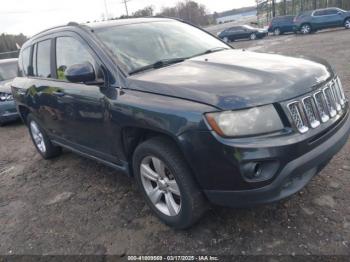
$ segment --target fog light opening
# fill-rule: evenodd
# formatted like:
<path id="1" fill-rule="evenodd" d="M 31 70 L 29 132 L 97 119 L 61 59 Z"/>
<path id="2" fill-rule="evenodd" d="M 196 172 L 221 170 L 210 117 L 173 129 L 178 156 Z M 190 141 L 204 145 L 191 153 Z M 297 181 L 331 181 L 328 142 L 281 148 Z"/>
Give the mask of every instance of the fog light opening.
<path id="1" fill-rule="evenodd" d="M 260 176 L 262 172 L 262 168 L 260 163 L 256 163 L 254 169 L 254 177 L 256 178 Z"/>
<path id="2" fill-rule="evenodd" d="M 265 181 L 270 179 L 275 175 L 278 170 L 279 166 L 279 162 L 275 160 L 266 160 L 262 161 L 254 161 L 246 163 L 244 163 L 241 167 L 241 171 L 244 178 L 247 182 L 258 182 Z"/>
<path id="3" fill-rule="evenodd" d="M 243 168 L 244 175 L 248 178 L 251 179 L 255 179 L 260 177 L 262 173 L 262 165 L 260 163 L 256 162 L 250 162 L 252 163 L 245 164 Z"/>

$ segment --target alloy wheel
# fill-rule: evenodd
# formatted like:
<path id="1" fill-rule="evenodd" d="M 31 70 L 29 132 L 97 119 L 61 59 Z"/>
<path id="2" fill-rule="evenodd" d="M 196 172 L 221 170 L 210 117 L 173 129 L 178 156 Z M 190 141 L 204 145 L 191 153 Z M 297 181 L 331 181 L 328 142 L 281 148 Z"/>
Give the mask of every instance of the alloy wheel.
<path id="1" fill-rule="evenodd" d="M 223 41 L 227 43 L 229 42 L 229 39 L 226 37 L 225 38 L 224 36 Z"/>
<path id="2" fill-rule="evenodd" d="M 179 214 L 181 207 L 181 194 L 177 183 L 175 178 L 172 174 L 169 169 L 163 161 L 156 157 L 152 156 L 147 156 L 142 160 L 140 168 L 141 179 L 143 187 L 149 199 L 156 208 L 162 213 L 168 216 L 175 216 Z"/>
<path id="3" fill-rule="evenodd" d="M 35 144 L 39 150 L 43 153 L 47 152 L 46 151 L 46 147 L 43 135 L 38 126 L 36 122 L 32 121 L 30 123 L 30 130 Z"/>
<path id="4" fill-rule="evenodd" d="M 347 19 L 345 22 L 345 27 L 348 29 L 350 29 L 350 19 Z"/>
<path id="5" fill-rule="evenodd" d="M 274 31 L 274 35 L 279 36 L 281 33 L 280 29 L 278 28 L 277 27 Z"/>
<path id="6" fill-rule="evenodd" d="M 302 34 L 309 34 L 311 31 L 311 27 L 308 25 L 303 25 L 301 29 Z"/>
<path id="7" fill-rule="evenodd" d="M 254 33 L 250 35 L 250 39 L 253 40 L 257 39 L 256 38 L 256 34 Z"/>

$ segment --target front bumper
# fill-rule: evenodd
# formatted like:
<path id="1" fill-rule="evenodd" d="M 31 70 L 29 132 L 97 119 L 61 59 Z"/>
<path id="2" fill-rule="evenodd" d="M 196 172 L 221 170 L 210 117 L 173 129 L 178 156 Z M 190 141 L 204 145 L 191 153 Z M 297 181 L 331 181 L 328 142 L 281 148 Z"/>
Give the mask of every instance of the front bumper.
<path id="1" fill-rule="evenodd" d="M 259 143 L 261 146 L 252 147 L 253 144 L 248 145 L 238 143 L 226 145 L 221 141 L 217 141 L 219 145 L 202 132 L 202 133 L 195 136 L 190 136 L 191 142 L 184 136 L 182 141 L 192 143 L 192 148 L 200 147 L 197 152 L 190 152 L 191 155 L 185 153 L 185 156 L 191 158 L 192 153 L 197 153 L 197 155 L 188 160 L 194 171 L 198 182 L 202 188 L 209 201 L 215 204 L 233 207 L 245 207 L 274 202 L 288 197 L 301 190 L 331 159 L 346 143 L 349 137 L 350 131 L 350 122 L 349 111 L 343 117 L 315 141 L 312 138 L 307 141 L 294 141 L 294 138 L 283 138 L 275 140 L 266 138 L 266 142 Z M 279 164 L 279 168 L 271 179 L 265 181 L 252 183 L 243 178 L 241 164 L 251 161 L 267 161 L 272 160 Z M 205 139 L 208 141 L 195 141 Z M 312 143 L 307 142 L 312 140 Z"/>
<path id="2" fill-rule="evenodd" d="M 16 121 L 18 118 L 19 120 L 19 115 L 17 111 L 15 102 L 13 101 L 6 101 L 4 102 L 0 102 L 0 123 L 5 123 L 13 121 Z"/>

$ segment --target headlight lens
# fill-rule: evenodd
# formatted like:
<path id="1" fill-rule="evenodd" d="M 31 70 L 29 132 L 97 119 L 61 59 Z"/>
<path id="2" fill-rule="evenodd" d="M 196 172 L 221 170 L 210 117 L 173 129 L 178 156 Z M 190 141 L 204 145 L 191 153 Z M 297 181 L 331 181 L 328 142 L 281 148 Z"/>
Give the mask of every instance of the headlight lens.
<path id="1" fill-rule="evenodd" d="M 13 99 L 13 98 L 12 94 L 4 93 L 0 93 L 0 101 L 12 101 Z"/>
<path id="2" fill-rule="evenodd" d="M 284 128 L 283 124 L 276 110 L 273 105 L 268 105 L 244 110 L 230 111 L 219 112 L 213 113 L 208 113 L 205 115 L 208 122 L 212 129 L 221 136 L 229 137 L 244 136 L 264 134 L 281 130 Z"/>

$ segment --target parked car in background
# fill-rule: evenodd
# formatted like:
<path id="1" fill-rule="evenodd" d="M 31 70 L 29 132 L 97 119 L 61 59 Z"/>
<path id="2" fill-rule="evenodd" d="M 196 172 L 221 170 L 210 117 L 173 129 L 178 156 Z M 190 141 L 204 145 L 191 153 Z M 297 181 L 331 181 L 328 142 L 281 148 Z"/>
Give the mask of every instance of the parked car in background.
<path id="1" fill-rule="evenodd" d="M 312 11 L 304 12 L 294 18 L 294 32 L 300 32 L 303 34 L 309 34 L 318 30 L 336 27 L 345 27 L 346 29 L 350 29 L 350 11 L 346 11 L 338 8 L 328 8 L 324 9 L 320 9 Z"/>
<path id="2" fill-rule="evenodd" d="M 225 29 L 225 30 L 218 34 L 218 37 L 224 41 L 228 43 L 229 42 L 237 40 L 246 39 L 254 40 L 259 39 L 266 37 L 268 33 L 267 30 L 263 29 L 255 28 L 251 26 L 247 25 L 242 25 L 244 26 L 236 26 Z"/>
<path id="3" fill-rule="evenodd" d="M 58 156 L 63 147 L 105 164 L 134 177 L 145 200 L 155 214 L 167 224 L 176 228 L 187 228 L 198 220 L 208 207 L 208 201 L 215 204 L 234 207 L 246 207 L 281 200 L 301 190 L 330 160 L 348 140 L 350 129 L 349 105 L 338 76 L 329 64 L 322 60 L 309 60 L 235 49 L 202 30 L 180 21 L 162 18 L 141 18 L 92 23 L 86 25 L 72 24 L 47 30 L 35 36 L 23 45 L 20 55 L 19 76 L 12 82 L 12 89 L 21 116 L 27 126 L 33 142 L 39 153 L 46 159 Z"/>
<path id="4" fill-rule="evenodd" d="M 275 35 L 280 35 L 286 33 L 294 32 L 294 20 L 295 16 L 281 16 L 273 18 L 269 25 L 268 30 L 268 32 L 272 33 Z"/>
<path id="5" fill-rule="evenodd" d="M 17 67 L 18 61 L 17 59 L 5 59 L 0 61 L 0 126 L 8 122 L 13 121 L 19 119 L 19 114 L 17 113 L 16 106 L 11 91 L 11 83 L 13 79 L 17 76 L 18 66 Z"/>

